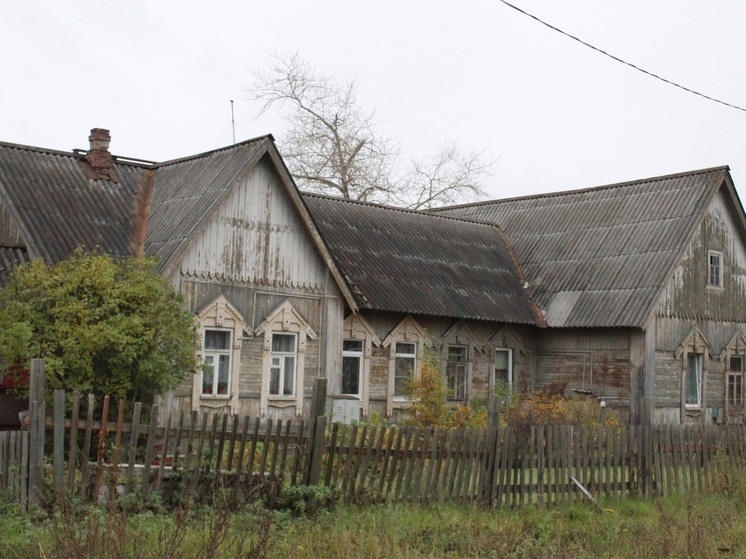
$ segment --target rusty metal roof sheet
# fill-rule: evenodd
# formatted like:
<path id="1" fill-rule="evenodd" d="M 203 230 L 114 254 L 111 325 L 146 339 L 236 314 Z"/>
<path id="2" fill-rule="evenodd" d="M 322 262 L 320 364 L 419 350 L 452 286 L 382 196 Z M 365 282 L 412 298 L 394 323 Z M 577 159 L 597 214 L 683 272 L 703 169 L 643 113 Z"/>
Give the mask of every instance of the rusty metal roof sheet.
<path id="1" fill-rule="evenodd" d="M 520 275 L 507 244 L 498 228 L 492 225 L 418 212 L 309 194 L 304 194 L 304 199 L 315 222 L 339 267 L 346 277 L 360 308 L 517 323 L 535 324 L 537 319 L 532 302 L 523 288 Z"/>
<path id="2" fill-rule="evenodd" d="M 15 227 L 22 231 L 29 254 L 32 258 L 40 257 L 53 263 L 67 257 L 76 248 L 80 246 L 93 250 L 99 250 L 118 255 L 128 254 L 132 214 L 132 204 L 142 167 L 114 161 L 114 170 L 119 179 L 118 183 L 106 180 L 89 180 L 80 166 L 81 155 L 0 142 L 0 204 L 5 206 L 5 217 L 15 220 Z"/>
<path id="3" fill-rule="evenodd" d="M 669 274 L 694 233 L 699 220 L 707 210 L 709 201 L 729 176 L 727 166 L 582 190 L 524 197 L 458 206 L 441 210 L 444 214 L 494 223 L 505 231 L 528 282 L 530 291 L 544 312 L 548 325 L 558 327 L 643 326 Z"/>

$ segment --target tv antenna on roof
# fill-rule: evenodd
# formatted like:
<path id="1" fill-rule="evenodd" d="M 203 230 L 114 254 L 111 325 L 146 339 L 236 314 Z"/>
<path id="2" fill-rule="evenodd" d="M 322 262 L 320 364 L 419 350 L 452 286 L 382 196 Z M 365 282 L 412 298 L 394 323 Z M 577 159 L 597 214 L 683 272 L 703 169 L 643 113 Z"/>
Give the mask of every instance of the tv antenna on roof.
<path id="1" fill-rule="evenodd" d="M 230 100 L 231 107 L 232 131 L 233 142 L 234 146 L 236 144 L 235 129 L 234 107 L 234 101 Z"/>

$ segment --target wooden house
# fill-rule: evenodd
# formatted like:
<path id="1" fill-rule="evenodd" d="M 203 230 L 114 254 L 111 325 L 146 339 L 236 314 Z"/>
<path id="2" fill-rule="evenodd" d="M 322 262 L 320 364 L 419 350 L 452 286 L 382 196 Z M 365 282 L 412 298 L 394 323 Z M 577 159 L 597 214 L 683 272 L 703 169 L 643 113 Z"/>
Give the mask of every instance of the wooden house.
<path id="1" fill-rule="evenodd" d="M 276 419 L 306 414 L 314 377 L 329 379 L 329 406 L 336 420 L 362 419 L 375 413 L 397 419 L 406 414 L 405 382 L 427 357 L 435 356 L 453 403 L 483 400 L 498 387 L 592 395 L 634 422 L 650 410 L 657 422 L 742 422 L 744 418 L 743 370 L 746 357 L 746 218 L 726 167 L 583 190 L 478 203 L 424 213 L 299 193 L 269 135 L 183 159 L 158 163 L 111 155 L 108 130 L 93 129 L 89 149 L 63 152 L 0 142 L 0 283 L 14 265 L 37 257 L 58 262 L 79 246 L 119 254 L 157 256 L 159 270 L 181 293 L 200 330 L 207 371 L 195 373 L 164 399 L 167 410 L 212 409 Z"/>
<path id="2" fill-rule="evenodd" d="M 505 231 L 527 280 L 530 293 L 543 312 L 548 327 L 523 340 L 531 361 L 526 385 L 529 390 L 581 391 L 600 398 L 637 419 L 642 412 L 641 403 L 646 402 L 658 423 L 743 421 L 744 405 L 743 378 L 746 355 L 746 219 L 727 166 L 588 189 L 474 204 L 443 210 L 448 215 L 496 223 Z"/>

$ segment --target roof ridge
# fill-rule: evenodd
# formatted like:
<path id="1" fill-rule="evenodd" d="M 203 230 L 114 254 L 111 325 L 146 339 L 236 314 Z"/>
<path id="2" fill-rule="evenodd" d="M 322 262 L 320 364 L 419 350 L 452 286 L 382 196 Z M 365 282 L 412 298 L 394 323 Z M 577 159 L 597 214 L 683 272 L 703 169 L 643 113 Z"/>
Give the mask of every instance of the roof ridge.
<path id="1" fill-rule="evenodd" d="M 301 191 L 302 198 L 313 197 L 339 203 L 346 203 L 405 213 L 428 216 L 429 217 L 476 224 L 494 227 L 502 230 L 498 225 L 490 221 L 438 213 L 434 213 L 433 209 L 425 210 L 419 210 L 388 205 L 374 202 L 357 200 L 316 193 Z"/>
<path id="2" fill-rule="evenodd" d="M 274 143 L 274 138 L 272 134 L 265 134 L 260 136 L 259 136 L 229 145 L 199 153 L 178 158 L 155 163 L 155 167 L 158 168 L 196 159 L 209 156 L 216 153 L 244 146 L 253 143 L 268 139 Z"/>
<path id="3" fill-rule="evenodd" d="M 707 168 L 652 177 L 577 189 L 571 189 L 553 192 L 533 194 L 506 198 L 501 198 L 442 207 L 431 210 L 437 212 L 463 208 L 486 206 L 518 201 L 566 196 L 625 187 L 647 183 L 659 182 L 665 180 L 669 180 L 678 178 L 722 171 L 731 171 L 728 165 Z"/>
<path id="4" fill-rule="evenodd" d="M 84 159 L 89 150 L 77 148 L 67 151 L 15 143 L 0 141 L 0 147 L 5 148 L 13 149 L 57 156 L 70 157 L 76 159 Z M 138 167 L 151 166 L 157 162 L 126 156 L 111 154 L 112 162 L 124 165 L 129 165 Z"/>

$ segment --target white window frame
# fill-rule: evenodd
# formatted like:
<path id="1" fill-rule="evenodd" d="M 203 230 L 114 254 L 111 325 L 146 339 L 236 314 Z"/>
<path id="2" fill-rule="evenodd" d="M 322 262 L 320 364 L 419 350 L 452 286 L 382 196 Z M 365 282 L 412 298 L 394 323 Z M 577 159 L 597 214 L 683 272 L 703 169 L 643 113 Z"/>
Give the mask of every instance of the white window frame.
<path id="1" fill-rule="evenodd" d="M 698 352 L 689 352 L 686 354 L 684 384 L 684 403 L 686 408 L 691 409 L 700 409 L 702 406 L 702 393 L 704 372 L 705 354 Z M 689 402 L 689 393 L 690 377 L 692 370 L 690 366 L 692 362 L 692 358 L 694 358 L 694 363 L 698 362 L 698 366 L 695 370 L 696 374 L 696 402 Z"/>
<path id="2" fill-rule="evenodd" d="M 387 405 L 386 412 L 389 417 L 393 415 L 395 409 L 406 409 L 409 405 L 409 400 L 404 396 L 395 395 L 396 351 L 396 342 L 409 343 L 415 343 L 416 358 L 414 374 L 416 377 L 419 373 L 418 368 L 422 362 L 422 353 L 427 337 L 425 330 L 420 326 L 412 316 L 407 315 L 400 322 L 383 341 L 381 345 L 384 347 L 389 347 L 389 363 L 387 397 Z"/>
<path id="3" fill-rule="evenodd" d="M 468 391 L 468 383 L 469 373 L 468 369 L 469 357 L 469 346 L 460 344 L 448 344 L 446 348 L 445 377 L 446 388 L 448 392 L 447 399 L 453 402 L 466 402 Z M 453 368 L 460 369 L 453 377 L 456 378 L 461 377 L 463 386 L 461 395 L 456 394 L 456 387 L 451 387 L 451 373 Z M 451 360 L 451 349 L 463 350 L 463 360 Z M 458 380 L 455 384 L 458 385 Z"/>
<path id="4" fill-rule="evenodd" d="M 513 377 L 513 350 L 510 348 L 496 347 L 493 352 L 492 367 L 490 382 L 490 388 L 491 392 L 495 390 L 497 385 L 497 380 L 496 376 L 497 372 L 497 357 L 498 353 L 507 353 L 508 360 L 507 379 L 507 396 L 509 397 L 513 389 L 514 380 Z"/>
<path id="5" fill-rule="evenodd" d="M 728 355 L 726 375 L 726 391 L 725 398 L 726 408 L 743 410 L 744 406 L 744 365 L 746 361 L 746 355 L 733 353 Z M 740 367 L 737 371 L 733 367 L 733 359 L 740 359 Z"/>
<path id="6" fill-rule="evenodd" d="M 365 341 L 346 338 L 343 341 L 342 362 L 342 366 L 340 382 L 340 393 L 344 395 L 357 397 L 358 399 L 362 398 L 364 370 L 365 366 Z M 357 374 L 357 392 L 344 392 L 345 358 L 358 359 Z M 359 344 L 360 350 L 345 349 L 344 345 L 349 342 Z"/>
<path id="7" fill-rule="evenodd" d="M 202 333 L 202 341 L 203 339 L 202 351 L 203 367 L 211 367 L 213 376 L 212 383 L 212 389 L 208 392 L 204 392 L 204 379 L 205 373 L 204 368 L 201 372 L 200 379 L 200 393 L 202 398 L 207 398 L 226 399 L 231 397 L 231 377 L 233 346 L 233 340 L 234 332 L 232 329 L 222 328 L 204 327 Z M 208 332 L 226 332 L 228 335 L 228 343 L 226 348 L 216 349 L 208 349 L 206 346 Z M 228 361 L 228 376 L 225 388 L 225 392 L 221 394 L 218 389 L 220 382 L 219 375 L 216 371 L 216 366 L 221 356 L 227 357 Z M 212 364 L 210 364 L 208 358 L 212 358 Z"/>
<path id="8" fill-rule="evenodd" d="M 270 360 L 270 392 L 269 399 L 277 398 L 281 399 L 292 398 L 296 396 L 296 381 L 298 357 L 298 335 L 295 333 L 281 332 L 272 332 L 271 337 Z M 280 351 L 274 349 L 274 342 L 276 338 L 281 336 L 288 337 L 293 340 L 293 351 Z M 287 370 L 286 369 L 288 356 L 293 358 L 290 385 L 286 385 Z M 272 378 L 276 368 L 278 372 L 277 384 L 278 388 L 276 393 L 272 393 Z M 277 365 L 274 364 L 277 360 Z"/>
<path id="9" fill-rule="evenodd" d="M 315 340 L 318 336 L 308 323 L 287 298 L 271 312 L 266 317 L 254 332 L 255 336 L 263 336 L 262 369 L 262 379 L 260 397 L 260 415 L 266 415 L 270 405 L 274 407 L 294 407 L 297 417 L 303 414 L 305 370 L 305 363 L 306 343 L 308 339 Z M 270 395 L 270 388 L 271 372 L 273 360 L 272 347 L 273 333 L 293 333 L 297 335 L 296 342 L 296 351 L 294 389 L 292 395 Z"/>
<path id="10" fill-rule="evenodd" d="M 221 294 L 198 312 L 195 317 L 200 333 L 202 344 L 200 350 L 201 356 L 204 355 L 205 330 L 226 330 L 231 332 L 231 346 L 229 382 L 229 391 L 227 395 L 220 395 L 202 394 L 202 370 L 197 371 L 193 377 L 192 388 L 192 409 L 199 412 L 202 408 L 213 409 L 218 409 L 230 406 L 230 413 L 235 414 L 239 412 L 239 373 L 242 343 L 245 331 L 245 322 L 243 317 L 233 305 Z"/>
<path id="11" fill-rule="evenodd" d="M 406 393 L 401 391 L 397 394 L 397 380 L 404 378 L 409 382 L 416 377 L 418 369 L 418 343 L 414 341 L 398 341 L 394 343 L 394 386 L 393 399 L 401 401 L 407 401 Z M 411 361 L 410 372 L 404 377 L 398 374 L 399 368 L 399 363 Z M 405 351 L 399 346 L 412 346 L 412 352 Z"/>
<path id="12" fill-rule="evenodd" d="M 719 289 L 723 289 L 723 273 L 724 269 L 723 262 L 723 255 L 722 251 L 710 250 L 708 252 L 707 269 L 707 288 Z M 717 259 L 717 263 L 713 263 L 713 259 Z"/>
<path id="13" fill-rule="evenodd" d="M 360 382 L 361 413 L 363 417 L 369 417 L 370 376 L 372 345 L 380 346 L 382 342 L 370 325 L 361 314 L 350 314 L 345 318 L 343 326 L 343 340 L 349 340 L 362 341 L 364 350 L 364 359 L 362 365 L 362 376 Z M 334 387 L 335 392 L 341 392 L 341 360 L 340 363 L 340 369 L 339 384 Z"/>

